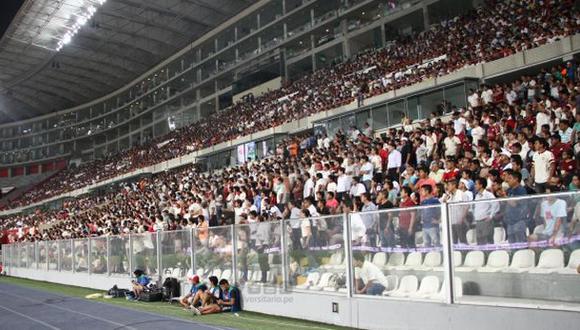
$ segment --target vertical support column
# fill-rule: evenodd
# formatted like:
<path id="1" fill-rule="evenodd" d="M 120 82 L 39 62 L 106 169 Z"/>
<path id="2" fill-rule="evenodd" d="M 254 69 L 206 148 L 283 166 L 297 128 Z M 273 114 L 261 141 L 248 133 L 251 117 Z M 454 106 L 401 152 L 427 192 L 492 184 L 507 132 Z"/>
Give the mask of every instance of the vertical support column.
<path id="1" fill-rule="evenodd" d="M 132 236 L 133 235 L 129 234 L 129 251 L 128 255 L 129 273 L 130 277 L 133 271 L 133 260 L 132 256 L 133 252 L 133 247 Z"/>
<path id="2" fill-rule="evenodd" d="M 425 3 L 422 7 L 423 22 L 424 26 L 423 27 L 423 31 L 425 31 L 429 29 L 430 23 L 428 8 L 428 7 Z"/>
<path id="3" fill-rule="evenodd" d="M 314 35 L 310 35 L 310 46 L 311 54 L 312 68 L 312 72 L 316 71 L 317 67 L 316 55 L 314 51 L 315 47 L 315 37 Z"/>
<path id="4" fill-rule="evenodd" d="M 162 279 L 163 274 L 162 265 L 162 250 L 161 241 L 160 236 L 161 238 L 160 232 L 155 232 L 156 238 L 156 247 L 157 245 L 156 254 L 157 259 L 156 257 L 157 265 L 156 263 L 157 269 L 157 280 L 159 286 L 162 282 Z"/>
<path id="5" fill-rule="evenodd" d="M 385 46 L 386 44 L 386 34 L 385 25 L 383 24 L 382 23 L 380 28 L 381 40 L 381 46 Z"/>
<path id="6" fill-rule="evenodd" d="M 57 249 L 57 271 L 59 271 L 60 272 L 62 267 L 61 266 L 62 258 L 60 246 L 60 241 L 56 241 Z"/>
<path id="7" fill-rule="evenodd" d="M 260 13 L 257 13 L 256 18 L 257 25 L 257 29 L 258 31 L 261 27 L 261 24 Z"/>
<path id="8" fill-rule="evenodd" d="M 350 43 L 347 37 L 348 31 L 348 27 L 347 22 L 344 18 L 340 23 L 340 27 L 343 39 L 342 45 L 343 47 L 343 58 L 346 59 L 350 58 L 351 54 L 350 47 Z"/>
<path id="9" fill-rule="evenodd" d="M 283 287 L 284 292 L 288 292 L 288 263 L 287 248 L 286 225 L 286 221 L 282 219 L 280 229 L 281 241 L 280 245 L 281 249 L 280 249 L 282 264 Z M 293 220 L 288 220 L 291 221 Z"/>
<path id="10" fill-rule="evenodd" d="M 232 270 L 233 274 L 232 275 L 233 281 L 236 285 L 237 284 L 239 279 L 238 280 L 237 268 L 238 270 L 237 263 L 237 252 L 238 254 L 237 234 L 235 225 L 231 225 L 232 249 Z"/>
<path id="11" fill-rule="evenodd" d="M 110 265 L 111 261 L 111 251 L 110 240 L 110 236 L 106 236 L 106 248 L 107 266 L 107 276 L 110 276 L 111 274 L 111 269 Z"/>
<path id="12" fill-rule="evenodd" d="M 443 257 L 444 265 L 444 277 L 443 286 L 445 301 L 448 305 L 454 303 L 454 278 L 453 255 L 452 247 L 451 222 L 449 219 L 448 204 L 444 202 L 441 206 L 441 223 L 443 227 L 442 236 Z"/>
<path id="13" fill-rule="evenodd" d="M 288 38 L 287 29 L 287 23 L 283 23 L 283 37 L 284 39 Z"/>
<path id="14" fill-rule="evenodd" d="M 89 277 L 91 274 L 91 269 L 92 259 L 91 261 L 92 255 L 92 245 L 90 236 L 87 240 L 88 244 L 88 250 L 87 248 L 88 253 L 87 258 L 87 270 Z"/>
<path id="15" fill-rule="evenodd" d="M 286 0 L 282 0 L 282 15 L 285 15 L 286 13 Z"/>
<path id="16" fill-rule="evenodd" d="M 343 225 L 345 248 L 346 268 L 346 274 L 347 297 L 350 298 L 353 296 L 353 292 L 354 274 L 352 260 L 352 246 L 351 231 L 349 219 L 349 215 L 343 214 Z"/>
<path id="17" fill-rule="evenodd" d="M 71 250 L 71 255 L 72 253 L 71 261 L 71 269 L 72 273 L 74 273 L 76 272 L 75 261 L 76 260 L 75 256 L 74 243 L 74 239 L 72 239 L 70 240 Z"/>
<path id="18" fill-rule="evenodd" d="M 236 27 L 238 26 L 234 27 L 234 42 L 237 42 L 238 40 L 238 27 Z"/>
<path id="19" fill-rule="evenodd" d="M 196 271 L 197 271 L 195 263 L 194 243 L 195 241 L 193 237 L 193 228 L 191 228 L 189 229 L 190 249 L 190 253 L 191 253 L 190 257 L 191 263 L 192 275 L 196 275 Z"/>

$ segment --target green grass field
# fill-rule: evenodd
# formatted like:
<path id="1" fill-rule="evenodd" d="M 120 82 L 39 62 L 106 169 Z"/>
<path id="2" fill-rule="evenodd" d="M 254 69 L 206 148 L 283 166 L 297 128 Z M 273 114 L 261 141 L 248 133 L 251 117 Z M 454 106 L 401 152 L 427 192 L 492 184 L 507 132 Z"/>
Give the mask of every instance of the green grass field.
<path id="1" fill-rule="evenodd" d="M 101 299 L 94 300 L 95 301 L 120 306 L 127 308 L 192 320 L 212 325 L 251 330 L 260 329 L 278 329 L 282 328 L 293 329 L 347 329 L 347 328 L 321 323 L 311 322 L 302 320 L 280 317 L 245 311 L 240 312 L 238 316 L 227 313 L 199 316 L 192 316 L 192 313 L 183 310 L 176 304 L 171 305 L 166 302 L 143 302 L 129 301 L 120 298 L 114 299 Z M 78 287 L 11 277 L 4 276 L 0 278 L 0 283 L 6 283 L 45 291 L 67 296 L 78 297 L 84 298 L 87 295 L 95 293 L 104 293 L 101 291 Z"/>

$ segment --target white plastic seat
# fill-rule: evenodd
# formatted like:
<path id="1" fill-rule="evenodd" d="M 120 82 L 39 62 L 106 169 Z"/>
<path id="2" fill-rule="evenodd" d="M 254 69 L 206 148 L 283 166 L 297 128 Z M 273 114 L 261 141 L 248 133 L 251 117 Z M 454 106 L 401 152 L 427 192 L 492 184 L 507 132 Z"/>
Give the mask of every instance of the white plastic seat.
<path id="1" fill-rule="evenodd" d="M 537 235 L 538 234 L 542 233 L 544 231 L 545 227 L 544 225 L 539 225 L 535 227 L 534 226 L 533 234 Z"/>
<path id="2" fill-rule="evenodd" d="M 221 279 L 226 279 L 229 283 L 232 279 L 232 273 L 231 269 L 226 269 L 222 272 L 221 277 Z"/>
<path id="3" fill-rule="evenodd" d="M 537 266 L 529 270 L 530 273 L 539 274 L 547 274 L 551 273 L 556 272 L 564 268 L 564 256 L 562 250 L 556 249 L 549 249 L 542 252 Z"/>
<path id="4" fill-rule="evenodd" d="M 178 279 L 182 277 L 182 269 L 180 268 L 174 268 L 172 272 L 172 277 L 176 278 Z"/>
<path id="5" fill-rule="evenodd" d="M 203 268 L 198 268 L 196 272 L 196 275 L 200 277 L 202 277 L 203 276 L 205 272 Z"/>
<path id="6" fill-rule="evenodd" d="M 469 272 L 473 271 L 478 268 L 483 267 L 484 263 L 484 253 L 481 251 L 471 251 L 466 255 L 463 266 L 459 267 L 455 267 L 455 271 L 462 272 Z"/>
<path id="7" fill-rule="evenodd" d="M 577 268 L 580 263 L 580 249 L 575 249 L 571 254 L 568 263 L 567 267 L 558 271 L 558 273 L 565 274 L 577 274 Z"/>
<path id="8" fill-rule="evenodd" d="M 459 298 L 463 296 L 463 283 L 461 278 L 459 277 L 454 277 L 454 288 L 455 298 Z M 443 285 L 441 287 L 440 291 L 430 296 L 429 299 L 433 299 L 442 300 L 445 296 L 444 289 L 445 291 L 445 286 L 446 282 L 444 281 Z"/>
<path id="9" fill-rule="evenodd" d="M 342 253 L 343 252 L 337 252 L 333 254 L 332 254 L 330 258 L 329 263 L 321 266 L 322 269 L 333 269 L 339 267 L 343 260 Z"/>
<path id="10" fill-rule="evenodd" d="M 407 297 L 412 294 L 416 292 L 418 288 L 418 278 L 414 275 L 405 275 L 401 280 L 398 288 L 392 292 L 388 294 L 388 296 L 395 297 Z"/>
<path id="11" fill-rule="evenodd" d="M 520 250 L 516 251 L 512 258 L 511 264 L 508 268 L 503 270 L 504 272 L 515 273 L 520 273 L 525 272 L 531 269 L 535 266 L 535 252 L 530 249 Z"/>
<path id="12" fill-rule="evenodd" d="M 415 268 L 415 270 L 428 271 L 440 266 L 441 266 L 442 260 L 441 253 L 437 251 L 432 251 L 427 253 L 425 257 L 421 266 Z"/>
<path id="13" fill-rule="evenodd" d="M 297 289 L 308 289 L 309 287 L 317 285 L 320 278 L 320 273 L 316 272 L 312 272 L 308 274 L 306 281 L 302 284 L 296 286 Z"/>
<path id="14" fill-rule="evenodd" d="M 406 270 L 413 269 L 422 265 L 422 253 L 420 252 L 411 252 L 407 257 L 404 265 L 395 267 L 396 270 Z"/>
<path id="15" fill-rule="evenodd" d="M 321 275 L 320 280 L 317 285 L 316 285 L 309 287 L 309 290 L 317 291 L 321 291 L 325 288 L 329 286 L 329 284 L 331 277 L 334 274 L 332 273 L 328 272 Z"/>
<path id="16" fill-rule="evenodd" d="M 383 295 L 388 295 L 388 293 L 395 291 L 398 287 L 399 282 L 398 284 L 399 279 L 397 275 L 391 275 L 393 274 L 385 276 L 388 283 L 388 287 L 386 287 L 384 293 L 383 291 Z"/>
<path id="17" fill-rule="evenodd" d="M 476 233 L 474 229 L 469 229 L 466 233 L 466 239 L 468 244 L 471 245 L 477 245 L 476 237 Z"/>
<path id="18" fill-rule="evenodd" d="M 422 246 L 424 245 L 423 232 L 421 231 L 417 231 L 415 234 L 415 245 L 418 246 Z"/>
<path id="19" fill-rule="evenodd" d="M 262 274 L 260 270 L 257 270 L 252 272 L 251 280 L 248 281 L 252 282 L 260 282 L 261 280 Z"/>
<path id="20" fill-rule="evenodd" d="M 386 269 L 394 269 L 399 266 L 402 266 L 405 262 L 405 255 L 401 252 L 394 252 L 389 255 L 387 264 L 385 268 Z"/>
<path id="21" fill-rule="evenodd" d="M 379 269 L 383 269 L 385 266 L 387 262 L 387 256 L 385 252 L 377 252 L 373 257 L 373 261 L 372 259 L 373 264 L 377 266 Z"/>
<path id="22" fill-rule="evenodd" d="M 431 275 L 432 276 L 427 276 L 422 279 L 419 288 L 416 292 L 409 295 L 409 297 L 420 298 L 427 298 L 439 292 L 440 284 L 439 278 L 435 276 Z"/>
<path id="23" fill-rule="evenodd" d="M 454 267 L 458 267 L 462 266 L 463 259 L 460 251 L 453 251 L 453 265 Z M 441 266 L 435 267 L 434 266 L 433 271 L 444 271 L 444 268 L 442 264 Z"/>
<path id="24" fill-rule="evenodd" d="M 506 241 L 506 233 L 504 228 L 502 227 L 495 227 L 494 229 L 494 233 L 493 238 L 494 244 L 498 244 L 502 243 Z"/>
<path id="25" fill-rule="evenodd" d="M 492 251 L 488 257 L 488 261 L 486 266 L 477 269 L 477 271 L 482 272 L 498 272 L 507 269 L 509 265 L 509 255 L 507 251 L 501 250 Z"/>
<path id="26" fill-rule="evenodd" d="M 221 276 L 222 270 L 218 268 L 217 268 L 215 269 L 214 269 L 211 276 L 216 276 L 218 279 L 222 277 Z"/>

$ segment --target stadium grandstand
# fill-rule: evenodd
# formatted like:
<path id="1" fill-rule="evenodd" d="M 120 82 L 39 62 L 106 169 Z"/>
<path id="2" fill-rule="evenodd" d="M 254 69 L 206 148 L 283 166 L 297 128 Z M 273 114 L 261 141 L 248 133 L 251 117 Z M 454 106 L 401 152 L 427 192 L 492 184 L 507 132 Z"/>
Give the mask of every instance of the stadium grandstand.
<path id="1" fill-rule="evenodd" d="M 119 0 L 23 0 L 6 9 L 0 47 L 0 295 L 0 328 L 178 329 L 188 325 L 196 329 L 345 328 L 378 329 L 532 329 L 577 328 L 580 320 L 580 51 L 580 4 L 569 0 Z"/>

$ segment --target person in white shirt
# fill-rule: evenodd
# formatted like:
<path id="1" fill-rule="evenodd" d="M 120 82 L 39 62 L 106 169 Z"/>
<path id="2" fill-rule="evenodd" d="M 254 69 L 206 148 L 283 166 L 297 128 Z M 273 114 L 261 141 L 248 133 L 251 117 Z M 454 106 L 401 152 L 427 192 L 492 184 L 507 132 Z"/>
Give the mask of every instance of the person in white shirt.
<path id="1" fill-rule="evenodd" d="M 563 232 L 563 224 L 566 220 L 567 216 L 567 203 L 562 199 L 558 199 L 549 194 L 548 197 L 541 204 L 540 211 L 540 215 L 544 220 L 544 230 L 538 233 L 530 235 L 529 241 L 542 241 L 547 240 L 551 244 L 553 244 L 558 236 L 562 236 Z M 552 192 L 549 187 L 546 192 Z"/>
<path id="2" fill-rule="evenodd" d="M 470 90 L 471 94 L 468 97 L 468 102 L 471 108 L 478 108 L 480 105 L 480 101 L 479 94 L 475 91 L 472 89 Z"/>
<path id="3" fill-rule="evenodd" d="M 448 157 L 456 157 L 458 152 L 459 147 L 461 144 L 461 140 L 455 135 L 455 131 L 452 127 L 447 130 L 447 137 L 444 139 L 443 143 L 445 148 L 445 156 Z"/>
<path id="4" fill-rule="evenodd" d="M 466 234 L 468 227 L 466 221 L 469 205 L 449 205 L 452 227 L 452 236 L 454 244 L 460 243 L 467 244 Z M 443 197 L 443 202 L 450 203 L 465 202 L 469 202 L 469 196 L 459 189 L 457 180 L 452 180 L 447 182 L 446 188 L 446 192 Z"/>
<path id="5" fill-rule="evenodd" d="M 363 285 L 362 289 L 357 286 L 355 292 L 358 294 L 381 295 L 388 286 L 388 282 L 383 272 L 373 263 L 367 260 L 362 252 L 355 252 L 353 255 L 353 265 L 358 271 L 355 275 L 356 279 L 361 280 Z"/>
<path id="6" fill-rule="evenodd" d="M 484 91 L 482 92 L 481 97 L 482 100 L 484 105 L 487 105 L 491 103 L 493 99 L 493 90 L 487 86 L 486 86 Z"/>
<path id="7" fill-rule="evenodd" d="M 345 169 L 341 166 L 338 171 L 337 185 L 336 187 L 337 199 L 340 201 L 344 200 L 345 195 L 349 193 L 351 188 L 351 182 L 352 178 L 351 177 L 346 175 L 345 173 Z"/>
<path id="8" fill-rule="evenodd" d="M 314 195 L 314 191 L 315 183 L 314 178 L 315 177 L 311 176 L 306 181 L 304 184 L 303 193 L 303 198 L 307 198 Z"/>
<path id="9" fill-rule="evenodd" d="M 487 180 L 484 178 L 477 178 L 475 184 L 476 192 L 475 199 L 476 203 L 473 206 L 473 211 L 474 221 L 476 225 L 476 231 L 477 243 L 478 245 L 491 244 L 493 243 L 494 226 L 493 221 L 494 216 L 499 212 L 500 206 L 498 202 L 477 202 L 478 201 L 495 199 L 495 196 L 487 190 Z"/>
<path id="10" fill-rule="evenodd" d="M 358 197 L 359 197 L 366 192 L 366 189 L 365 185 L 360 182 L 360 177 L 353 177 L 351 186 L 350 193 L 351 198 Z"/>
<path id="11" fill-rule="evenodd" d="M 554 173 L 554 166 L 555 162 L 554 157 L 551 151 L 547 150 L 549 146 L 547 141 L 542 138 L 535 141 L 534 145 L 535 151 L 532 158 L 532 166 L 531 175 L 533 179 L 534 183 L 536 192 L 540 193 L 544 193 L 546 188 L 547 183 L 549 179 Z"/>
<path id="12" fill-rule="evenodd" d="M 479 121 L 475 120 L 473 120 L 471 124 L 472 128 L 470 132 L 473 139 L 472 143 L 474 147 L 475 146 L 478 146 L 478 142 L 484 137 L 485 133 L 485 132 L 484 128 L 479 125 Z"/>
<path id="13" fill-rule="evenodd" d="M 538 105 L 538 111 L 536 115 L 536 125 L 535 134 L 539 136 L 541 134 L 543 125 L 549 125 L 550 127 L 550 131 L 552 128 L 552 124 L 549 112 L 549 110 L 545 109 L 543 105 L 539 104 Z"/>
<path id="14" fill-rule="evenodd" d="M 466 119 L 464 117 L 460 116 L 458 112 L 454 112 L 452 117 L 454 129 L 457 135 L 464 133 L 467 123 Z"/>
<path id="15" fill-rule="evenodd" d="M 368 157 L 364 156 L 362 157 L 361 158 L 361 164 L 360 173 L 362 176 L 362 182 L 365 186 L 366 190 L 369 191 L 371 187 L 371 183 L 373 176 L 374 172 L 374 168 L 373 164 L 369 161 Z"/>
<path id="16" fill-rule="evenodd" d="M 402 156 L 400 151 L 396 149 L 396 146 L 394 142 L 389 143 L 389 152 L 387 160 L 387 178 L 393 181 L 399 181 L 400 169 L 402 165 Z"/>

